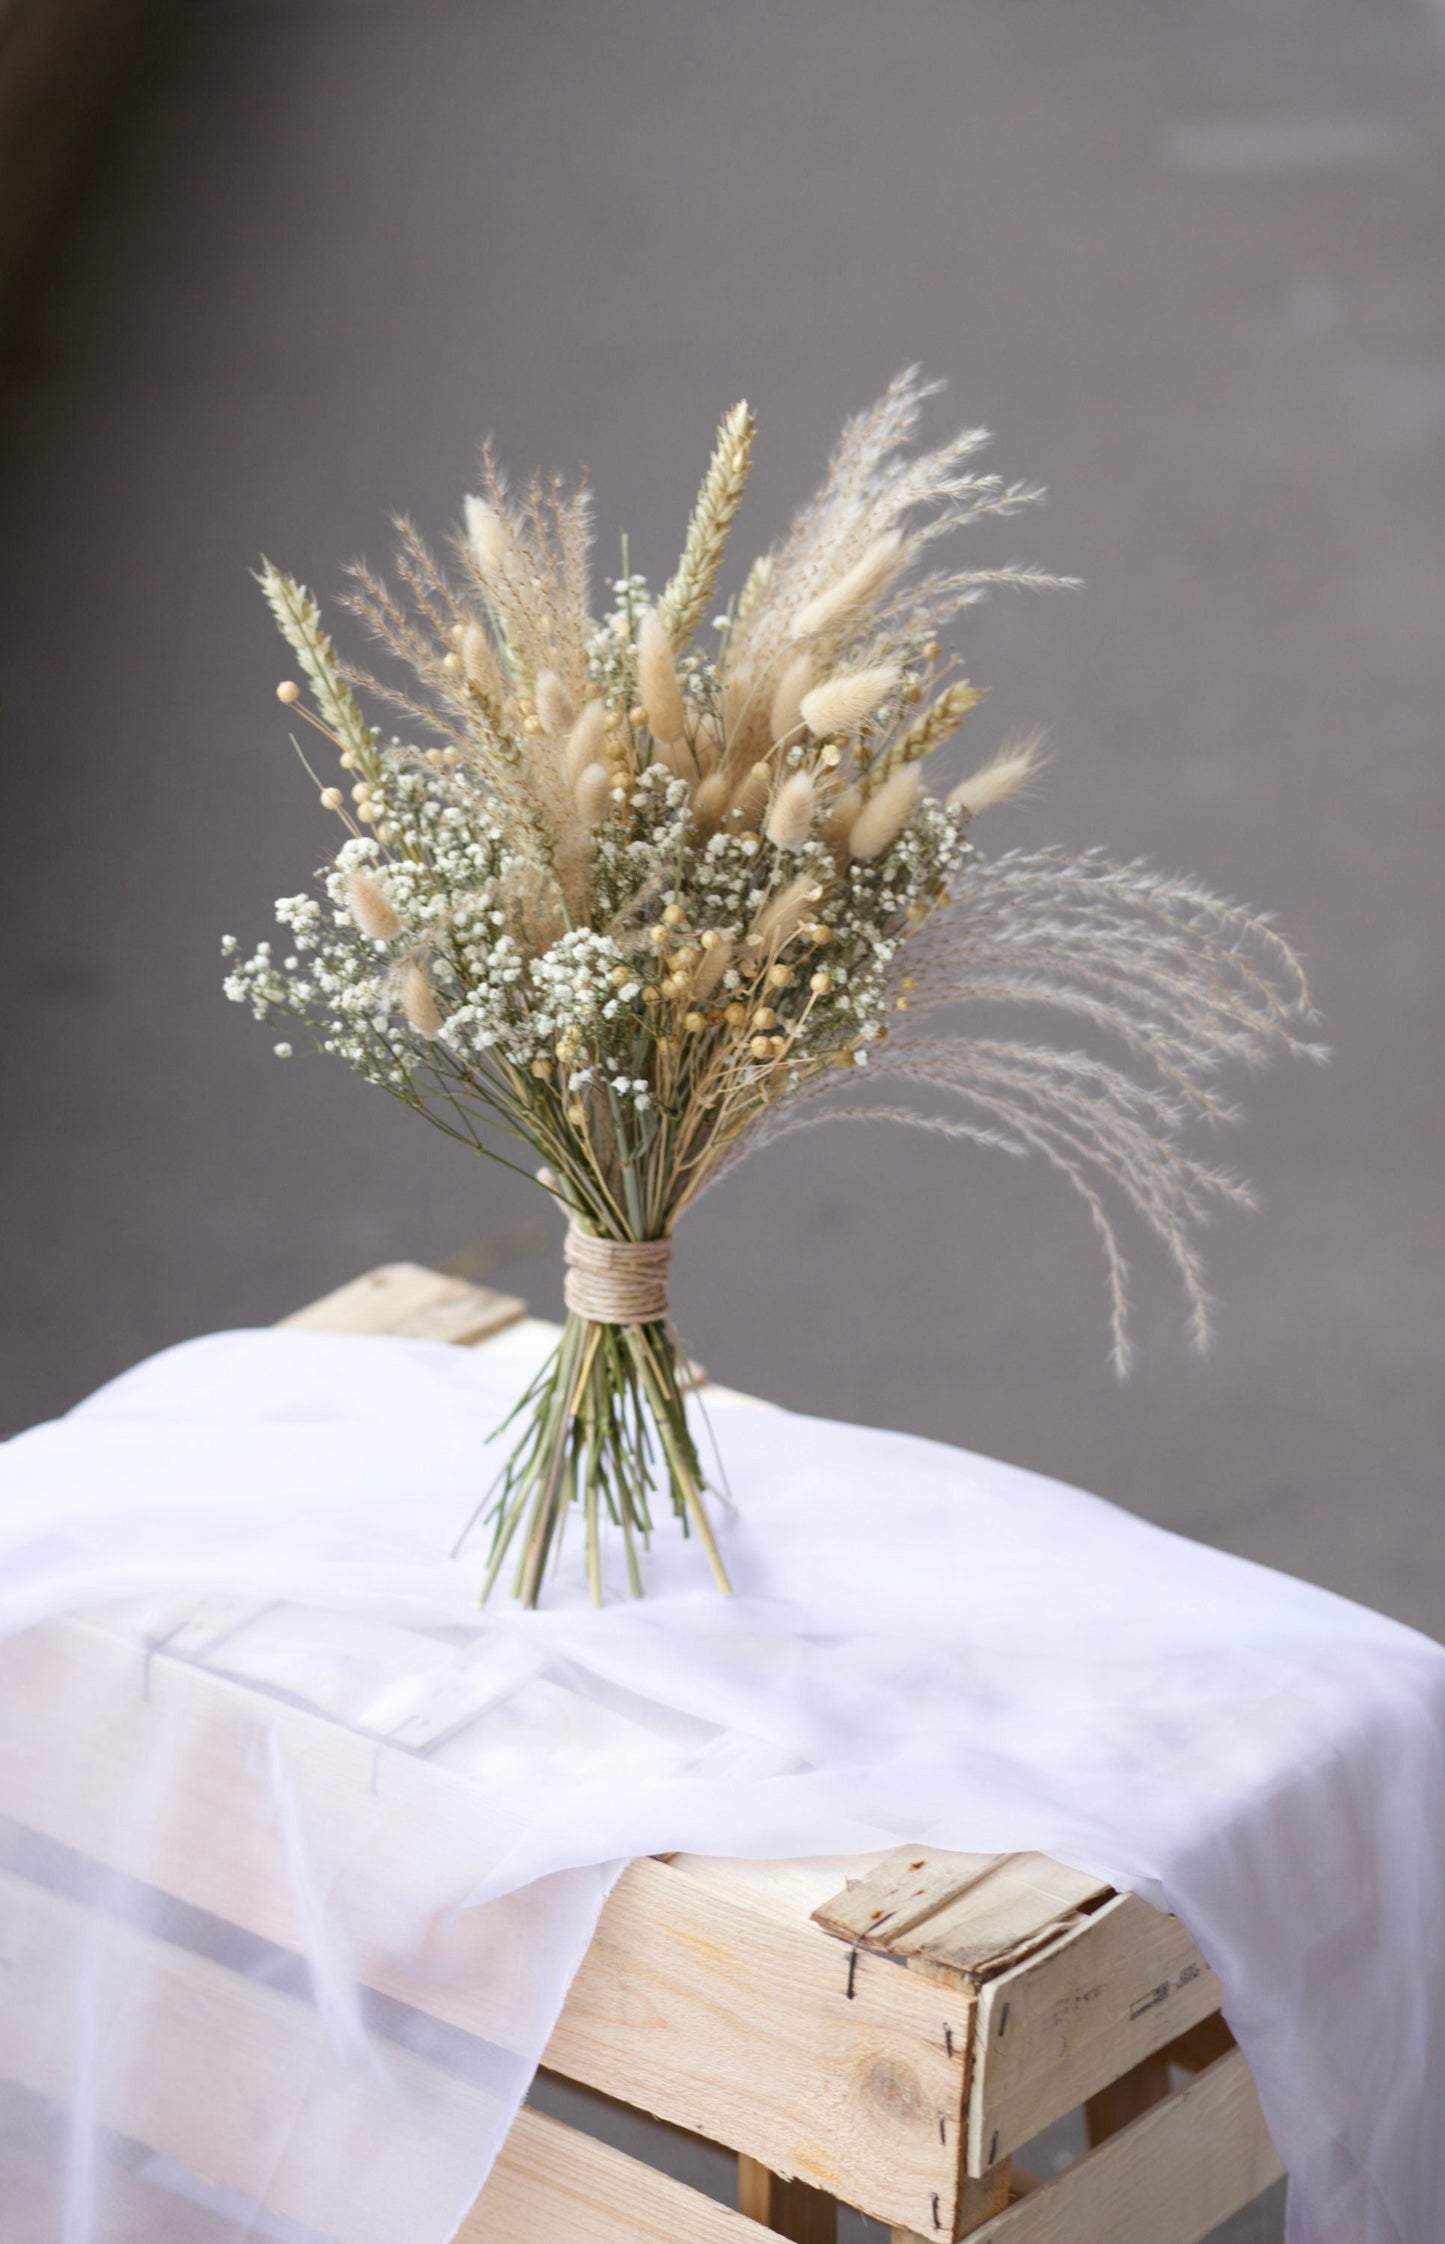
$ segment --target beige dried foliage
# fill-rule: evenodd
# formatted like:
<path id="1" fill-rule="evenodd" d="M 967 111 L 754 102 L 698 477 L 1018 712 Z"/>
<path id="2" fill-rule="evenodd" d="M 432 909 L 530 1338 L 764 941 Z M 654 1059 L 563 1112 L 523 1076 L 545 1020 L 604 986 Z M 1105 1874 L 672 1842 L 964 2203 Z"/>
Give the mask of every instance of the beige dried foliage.
<path id="1" fill-rule="evenodd" d="M 856 783 L 850 783 L 839 789 L 831 801 L 824 820 L 823 837 L 828 846 L 836 852 L 844 849 L 862 806 L 862 791 Z"/>
<path id="2" fill-rule="evenodd" d="M 733 944 L 724 939 L 711 949 L 705 950 L 693 975 L 690 995 L 701 1003 L 712 996 L 732 962 L 734 954 Z"/>
<path id="3" fill-rule="evenodd" d="M 534 684 L 534 703 L 537 716 L 548 734 L 559 737 L 567 734 L 574 723 L 576 714 L 572 698 L 562 677 L 555 669 L 545 668 L 538 671 Z"/>
<path id="4" fill-rule="evenodd" d="M 702 777 L 693 793 L 693 819 L 702 836 L 708 836 L 718 828 L 729 807 L 731 791 L 728 779 L 723 772 L 714 772 Z"/>
<path id="5" fill-rule="evenodd" d="M 765 952 L 775 954 L 786 946 L 806 921 L 811 918 L 824 892 L 816 871 L 809 870 L 796 875 L 764 906 L 757 919 L 754 930 Z"/>
<path id="6" fill-rule="evenodd" d="M 802 724 L 802 702 L 815 683 L 816 667 L 811 650 L 803 649 L 791 656 L 783 667 L 773 692 L 770 708 L 770 730 L 774 746 L 786 743 Z"/>
<path id="7" fill-rule="evenodd" d="M 348 876 L 346 886 L 348 905 L 352 917 L 361 933 L 372 940 L 391 941 L 401 933 L 402 922 L 382 885 L 371 874 L 358 870 Z"/>
<path id="8" fill-rule="evenodd" d="M 499 705 L 505 696 L 503 682 L 490 636 L 481 624 L 471 620 L 464 628 L 459 649 L 464 673 L 472 686 L 491 703 Z"/>
<path id="9" fill-rule="evenodd" d="M 726 415 L 718 430 L 714 451 L 690 521 L 679 566 L 658 602 L 659 616 L 671 646 L 681 650 L 693 636 L 712 597 L 730 531 L 743 495 L 751 461 L 756 424 L 746 401 L 741 401 Z"/>
<path id="10" fill-rule="evenodd" d="M 801 717 L 816 738 L 847 734 L 879 708 L 898 685 L 900 673 L 897 663 L 886 663 L 838 674 L 808 692 L 801 700 Z"/>
<path id="11" fill-rule="evenodd" d="M 910 818 L 921 791 L 921 778 L 915 763 L 896 767 L 864 802 L 852 824 L 847 839 L 848 852 L 855 861 L 868 862 L 876 860 L 895 842 Z"/>
<path id="12" fill-rule="evenodd" d="M 568 777 L 574 781 L 587 766 L 602 759 L 607 730 L 607 719 L 603 701 L 595 697 L 583 705 L 574 722 L 566 742 L 565 761 Z"/>
<path id="13" fill-rule="evenodd" d="M 640 619 L 636 643 L 638 694 L 647 714 L 648 727 L 657 741 L 666 745 L 682 738 L 686 728 L 686 710 L 669 635 L 657 610 L 649 607 Z"/>
<path id="14" fill-rule="evenodd" d="M 1035 734 L 1003 748 L 985 764 L 955 787 L 946 799 L 950 807 L 976 817 L 1025 792 L 1036 779 L 1046 760 L 1042 734 Z"/>
<path id="15" fill-rule="evenodd" d="M 595 761 L 580 772 L 574 784 L 574 789 L 578 813 L 588 827 L 597 827 L 607 815 L 610 807 L 611 779 L 606 766 Z"/>
<path id="16" fill-rule="evenodd" d="M 776 848 L 787 851 L 799 850 L 810 838 L 816 806 L 816 788 L 808 771 L 798 770 L 785 780 L 773 799 L 764 828 L 766 839 Z"/>
<path id="17" fill-rule="evenodd" d="M 850 569 L 846 570 L 832 585 L 802 607 L 792 621 L 790 636 L 796 640 L 839 634 L 875 602 L 898 568 L 905 548 L 901 530 L 891 529 L 873 540 Z"/>
<path id="18" fill-rule="evenodd" d="M 421 965 L 413 961 L 408 963 L 402 971 L 399 984 L 399 997 L 402 1010 L 410 1026 L 419 1034 L 428 1039 L 434 1039 L 441 1034 L 444 1023 L 429 977 Z"/>
<path id="19" fill-rule="evenodd" d="M 772 791 L 773 777 L 770 765 L 761 759 L 750 767 L 736 791 L 733 801 L 733 811 L 745 827 L 754 828 L 759 826 L 766 812 Z"/>

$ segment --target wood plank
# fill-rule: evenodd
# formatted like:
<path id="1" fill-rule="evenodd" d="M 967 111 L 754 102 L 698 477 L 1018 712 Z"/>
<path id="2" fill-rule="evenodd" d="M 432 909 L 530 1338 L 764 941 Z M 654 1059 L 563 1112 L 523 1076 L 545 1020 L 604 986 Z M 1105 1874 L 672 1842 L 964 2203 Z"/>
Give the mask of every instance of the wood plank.
<path id="1" fill-rule="evenodd" d="M 978 1979 L 1000 1970 L 1080 1921 L 1083 1912 L 1108 1897 L 1112 1888 L 1092 1874 L 1075 1870 L 1039 1854 L 973 1855 L 922 1849 L 899 1849 L 879 1863 L 869 1875 L 813 1911 L 816 1923 L 835 1936 L 910 1961 L 925 1961 Z"/>
<path id="2" fill-rule="evenodd" d="M 959 2189 L 970 2012 L 969 2003 L 872 1955 L 851 1956 L 808 1923 L 763 1915 L 661 1862 L 638 1862 L 620 1880 L 578 1974 L 543 2062 L 567 2077 L 621 2096 L 635 2106 L 726 2144 L 785 2178 L 798 2178 L 881 2220 L 934 2235 L 951 2227 Z"/>
<path id="3" fill-rule="evenodd" d="M 967 2153 L 969 2172 L 980 2172 L 1219 2009 L 1220 1985 L 1177 1919 L 1155 1911 L 1135 1895 L 1117 1895 L 1041 1951 L 981 1986 L 978 1999 Z"/>
<path id="4" fill-rule="evenodd" d="M 791 1923 L 735 1903 L 665 1864 L 640 1862 L 623 1875 L 575 1985 L 547 2061 L 556 2070 L 701 2133 L 899 2225 L 931 2230 L 934 2198 L 950 2218 L 963 2156 L 965 2066 L 972 2023 L 970 2003 L 874 1956 L 852 1956 L 802 1917 Z M 62 1622 L 0 1645 L 0 1670 L 34 1713 L 23 1734 L 0 1734 L 0 1774 L 11 1813 L 34 1829 L 92 1858 L 108 1859 L 157 1736 L 165 1735 L 191 1775 L 171 1796 L 155 1853 L 138 1867 L 166 1892 L 291 1950 L 303 1946 L 289 1889 L 272 1859 L 238 1844 L 236 1804 L 258 1775 L 249 1695 L 224 1676 L 144 1649 L 85 1622 Z M 396 1896 L 409 1874 L 407 1851 L 367 1837 L 384 1823 L 424 1834 L 477 1789 L 464 1774 L 378 1743 L 278 1698 L 263 1709 L 295 1765 L 307 1765 L 312 1798 L 347 1872 L 346 1918 L 366 1983 L 492 2040 L 506 2040 L 505 1904 L 449 1916 L 450 1966 L 414 1981 L 394 1952 Z M 65 1746 L 65 1707 L 89 1705 L 96 1748 L 82 1777 Z"/>
<path id="5" fill-rule="evenodd" d="M 1042 2188 L 1031 2193 L 977 2231 L 971 2244 L 1163 2244 L 1196 2244 L 1281 2178 L 1283 2171 L 1267 2132 L 1244 2057 L 1235 2050 Z"/>
<path id="6" fill-rule="evenodd" d="M 386 1334 L 466 1345 L 477 1344 L 527 1316 L 524 1301 L 415 1264 L 404 1262 L 380 1266 L 280 1320 L 280 1329 Z"/>
<path id="7" fill-rule="evenodd" d="M 428 2195 L 439 2128 L 456 2143 L 476 2135 L 488 2115 L 484 2094 L 397 2045 L 387 2049 L 388 2077 L 353 2074 L 345 2088 L 355 2155 L 364 2159 L 368 2185 L 344 2228 L 338 2228 L 331 2170 L 307 2166 L 297 2108 L 325 2099 L 312 2071 L 323 2028 L 310 2004 L 128 1925 L 93 1918 L 83 1906 L 0 1872 L 0 1966 L 13 1998 L 0 2015 L 0 2077 L 54 2100 L 62 2098 L 68 2081 L 67 2022 L 43 1996 L 77 1946 L 103 1932 L 108 1983 L 131 1990 L 128 2011 L 134 2057 L 121 2073 L 102 2064 L 95 2080 L 100 2122 L 219 2188 L 264 2195 L 269 2211 L 312 2226 L 340 2244 L 394 2244 L 397 2236 L 444 2233 L 456 2217 L 440 2177 Z M 554 2120 L 524 2109 L 517 2117 L 485 2189 L 463 2223 L 458 2244 L 640 2244 L 766 2244 L 765 2234 L 742 2215 Z M 334 2150 L 340 2114 L 335 2108 L 310 2114 Z"/>
<path id="8" fill-rule="evenodd" d="M 769 2232 L 742 2214 L 596 2140 L 530 2110 L 522 2111 L 481 2197 L 459 2230 L 455 2244 L 769 2244 Z"/>

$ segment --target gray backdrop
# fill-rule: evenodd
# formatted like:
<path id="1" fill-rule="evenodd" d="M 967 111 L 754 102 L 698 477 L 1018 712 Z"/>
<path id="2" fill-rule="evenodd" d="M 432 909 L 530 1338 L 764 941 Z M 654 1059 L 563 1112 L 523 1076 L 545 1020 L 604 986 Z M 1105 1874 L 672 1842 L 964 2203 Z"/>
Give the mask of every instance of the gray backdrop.
<path id="1" fill-rule="evenodd" d="M 266 933 L 272 896 L 300 887 L 327 838 L 271 694 L 283 666 L 247 571 L 262 548 L 331 592 L 350 553 L 383 554 L 395 505 L 442 535 L 487 430 L 514 465 L 591 469 L 608 565 L 624 523 L 643 567 L 668 567 L 719 411 L 746 390 L 763 424 L 743 538 L 768 540 L 815 478 L 840 418 L 914 357 L 952 382 L 945 410 L 995 427 L 999 465 L 1050 484 L 1050 509 L 976 545 L 1084 574 L 1085 593 L 996 602 L 966 625 L 970 667 L 993 691 L 972 743 L 1041 722 L 1058 752 L 1047 796 L 992 823 L 991 845 L 1051 838 L 1148 854 L 1276 909 L 1307 950 L 1338 1058 L 1250 1084 L 1248 1133 L 1225 1149 L 1260 1180 L 1264 1212 L 1220 1227 L 1213 1262 L 1225 1309 L 1216 1356 L 1191 1360 L 1168 1282 L 1140 1281 L 1144 1365 L 1123 1391 L 1107 1373 L 1101 1277 L 1086 1220 L 1063 1188 L 1035 1169 L 925 1141 L 836 1128 L 769 1153 L 706 1201 L 681 1235 L 676 1302 L 690 1342 L 719 1376 L 804 1408 L 917 1428 L 1073 1478 L 1190 1533 L 1301 1570 L 1437 1630 L 1445 1623 L 1445 1540 L 1439 1531 L 1440 1033 L 1442 261 L 1442 25 L 1401 0 L 727 0 L 196 2 L 165 22 L 16 324 L 5 389 L 0 551 L 4 571 L 3 1422 L 11 1428 L 63 1406 L 140 1353 L 206 1326 L 268 1319 L 378 1259 L 456 1257 L 555 1309 L 555 1237 L 524 1187 L 430 1135 L 338 1068 L 274 1063 L 267 1036 L 219 998 L 218 935 Z"/>

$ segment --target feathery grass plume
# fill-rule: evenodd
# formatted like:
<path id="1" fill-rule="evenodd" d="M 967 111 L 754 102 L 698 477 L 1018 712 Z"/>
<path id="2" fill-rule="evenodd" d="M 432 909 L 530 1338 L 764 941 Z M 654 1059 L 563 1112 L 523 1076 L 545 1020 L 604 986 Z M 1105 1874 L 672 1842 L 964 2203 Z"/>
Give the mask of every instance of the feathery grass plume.
<path id="1" fill-rule="evenodd" d="M 900 672 L 897 663 L 886 663 L 834 676 L 802 697 L 801 716 L 815 737 L 845 734 L 877 710 L 899 684 Z"/>
<path id="2" fill-rule="evenodd" d="M 602 761 L 607 731 L 607 715 L 602 699 L 595 697 L 586 702 L 576 718 L 567 739 L 565 758 L 568 775 L 574 782 L 587 766 Z"/>
<path id="3" fill-rule="evenodd" d="M 732 807 L 734 812 L 746 828 L 756 828 L 764 818 L 772 791 L 773 775 L 770 767 L 765 761 L 758 761 L 751 766 L 734 794 Z"/>
<path id="4" fill-rule="evenodd" d="M 921 790 L 921 779 L 916 764 L 909 763 L 893 770 L 863 803 L 848 833 L 847 848 L 854 861 L 870 862 L 882 856 L 899 837 L 913 812 Z"/>
<path id="5" fill-rule="evenodd" d="M 713 995 L 733 961 L 734 951 L 732 943 L 724 938 L 702 952 L 701 961 L 693 973 L 691 995 L 698 1002 L 704 1001 Z"/>
<path id="6" fill-rule="evenodd" d="M 356 759 L 358 769 L 368 777 L 376 776 L 377 762 L 373 736 L 342 670 L 333 642 L 321 627 L 319 606 L 308 589 L 264 559 L 257 580 L 283 638 L 294 652 L 311 685 L 320 718 L 342 747 Z"/>
<path id="7" fill-rule="evenodd" d="M 564 736 L 571 730 L 576 714 L 571 697 L 564 681 L 555 669 L 546 668 L 538 671 L 534 684 L 534 698 L 536 713 L 545 731 L 553 736 Z"/>
<path id="8" fill-rule="evenodd" d="M 607 767 L 595 761 L 580 772 L 574 785 L 577 808 L 580 816 L 588 826 L 595 827 L 607 816 L 610 805 L 611 781 Z"/>
<path id="9" fill-rule="evenodd" d="M 850 833 L 862 807 L 863 798 L 861 788 L 855 783 L 848 783 L 835 794 L 826 812 L 823 829 L 823 838 L 828 847 L 836 852 L 845 849 Z"/>
<path id="10" fill-rule="evenodd" d="M 816 804 L 816 792 L 812 778 L 807 771 L 800 770 L 793 773 L 784 781 L 774 798 L 764 828 L 766 839 L 778 850 L 792 852 L 802 848 L 810 836 Z"/>
<path id="11" fill-rule="evenodd" d="M 754 931 L 767 951 L 774 954 L 786 946 L 810 917 L 824 892 L 815 870 L 808 870 L 795 875 L 764 907 L 757 919 Z"/>
<path id="12" fill-rule="evenodd" d="M 717 770 L 703 776 L 693 793 L 694 822 L 704 838 L 710 837 L 720 824 L 728 809 L 731 795 L 730 784 L 725 774 Z"/>
<path id="13" fill-rule="evenodd" d="M 948 806 L 971 817 L 979 816 L 1025 791 L 1036 778 L 1046 760 L 1042 734 L 1035 733 L 998 751 L 989 761 L 953 788 L 947 799 Z"/>
<path id="14" fill-rule="evenodd" d="M 874 539 L 859 558 L 834 584 L 805 604 L 793 619 L 790 636 L 796 640 L 820 637 L 840 630 L 873 604 L 897 570 L 904 547 L 902 532 L 892 528 Z"/>
<path id="15" fill-rule="evenodd" d="M 802 700 L 815 683 L 815 666 L 811 651 L 804 649 L 793 655 L 782 669 L 773 692 L 770 708 L 770 730 L 774 746 L 785 744 L 802 724 Z"/>
<path id="16" fill-rule="evenodd" d="M 464 627 L 459 649 L 463 671 L 470 684 L 494 707 L 499 707 L 504 699 L 505 690 L 491 639 L 482 625 L 472 620 Z"/>
<path id="17" fill-rule="evenodd" d="M 399 994 L 401 1006 L 409 1025 L 423 1038 L 431 1040 L 440 1036 L 444 1023 L 431 983 L 424 969 L 414 961 L 407 964 L 400 977 Z"/>
<path id="18" fill-rule="evenodd" d="M 1007 518 L 1039 494 L 978 469 L 976 428 L 923 450 L 916 430 L 929 389 L 912 369 L 844 430 L 820 490 L 758 563 L 721 630 L 698 641 L 753 437 L 745 408 L 723 424 L 678 568 L 659 600 L 628 570 L 600 621 L 590 614 L 588 495 L 545 478 L 512 493 L 488 452 L 455 550 L 456 585 L 407 523 L 398 523 L 397 588 L 360 566 L 351 604 L 406 675 L 374 682 L 337 657 L 308 593 L 268 565 L 261 581 L 347 776 L 321 798 L 355 817 L 318 896 L 281 898 L 285 943 L 231 964 L 226 993 L 265 1020 L 278 1013 L 459 1143 L 509 1160 L 531 1148 L 595 1272 L 521 1409 L 521 1431 L 491 1503 L 487 1589 L 507 1564 L 516 1596 L 535 1603 L 569 1515 L 582 1517 L 592 1594 L 602 1596 L 604 1523 L 615 1521 L 637 1591 L 656 1481 L 725 1584 L 683 1393 L 682 1357 L 660 1293 L 639 1325 L 634 1258 L 624 1323 L 597 1313 L 621 1248 L 645 1246 L 650 1268 L 694 1199 L 753 1148 L 836 1115 L 891 1120 L 1040 1161 L 1078 1192 L 1103 1251 L 1115 1361 L 1127 1360 L 1127 1234 L 1132 1227 L 1175 1265 L 1196 1342 L 1208 1335 L 1200 1227 L 1247 1188 L 1191 1150 L 1187 1131 L 1236 1119 L 1225 1072 L 1284 1052 L 1311 1053 L 1312 1008 L 1297 957 L 1268 923 L 1181 877 L 1048 850 L 981 859 L 972 822 L 1017 791 L 1038 761 L 1034 744 L 1003 750 L 944 800 L 923 785 L 927 761 L 978 699 L 945 632 L 993 587 L 1058 582 L 1027 566 L 934 566 L 934 542 L 970 525 Z M 1085 1043 L 980 1033 L 986 1007 L 1041 1009 Z M 362 713 L 357 686 L 403 712 L 408 738 L 385 740 Z M 833 1103 L 864 1062 L 884 1094 L 874 1107 Z"/>
<path id="19" fill-rule="evenodd" d="M 346 899 L 352 917 L 361 934 L 370 940 L 389 941 L 401 933 L 402 922 L 386 891 L 375 878 L 360 869 L 348 872 L 345 884 Z"/>
<path id="20" fill-rule="evenodd" d="M 887 768 L 921 760 L 950 738 L 962 721 L 982 700 L 981 692 L 965 679 L 947 686 L 929 708 L 913 721 L 890 747 L 887 754 Z"/>
<path id="21" fill-rule="evenodd" d="M 714 451 L 691 517 L 679 566 L 659 600 L 658 613 L 671 647 L 681 650 L 693 636 L 711 600 L 729 534 L 746 486 L 757 424 L 745 400 L 739 402 L 724 418 L 718 430 Z"/>
<path id="22" fill-rule="evenodd" d="M 686 711 L 668 632 L 656 609 L 650 608 L 643 613 L 638 626 L 636 648 L 638 690 L 650 730 L 658 742 L 666 745 L 683 738 L 686 726 Z"/>

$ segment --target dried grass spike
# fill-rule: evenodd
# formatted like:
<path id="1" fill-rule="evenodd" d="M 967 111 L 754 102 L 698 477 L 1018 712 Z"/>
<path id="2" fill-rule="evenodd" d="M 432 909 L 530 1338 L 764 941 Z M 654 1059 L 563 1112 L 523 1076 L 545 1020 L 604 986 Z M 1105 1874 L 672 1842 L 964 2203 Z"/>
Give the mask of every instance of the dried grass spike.
<path id="1" fill-rule="evenodd" d="M 770 727 L 773 745 L 782 745 L 802 724 L 802 701 L 815 683 L 816 670 L 811 652 L 805 649 L 792 656 L 784 667 L 773 693 L 770 710 Z"/>
<path id="2" fill-rule="evenodd" d="M 648 608 L 641 619 L 637 634 L 637 676 L 639 695 L 646 712 L 649 728 L 657 740 L 665 744 L 681 739 L 686 728 L 686 713 L 669 635 L 656 609 Z"/>
<path id="3" fill-rule="evenodd" d="M 410 1026 L 421 1036 L 432 1040 L 440 1035 L 444 1022 L 428 976 L 419 964 L 411 962 L 404 969 L 400 979 L 399 993 L 402 1010 Z"/>
<path id="4" fill-rule="evenodd" d="M 565 683 L 556 669 L 544 668 L 538 672 L 534 682 L 534 703 L 537 715 L 547 733 L 555 737 L 566 736 L 574 722 L 576 713 Z"/>
<path id="5" fill-rule="evenodd" d="M 600 825 L 610 809 L 611 781 L 607 768 L 601 762 L 594 762 L 583 769 L 573 784 L 578 813 L 589 827 Z"/>
<path id="6" fill-rule="evenodd" d="M 767 838 L 777 849 L 792 851 L 803 847 L 810 837 L 816 803 L 816 793 L 812 777 L 805 771 L 797 771 L 786 780 L 774 798 L 764 829 Z"/>
<path id="7" fill-rule="evenodd" d="M 949 807 L 973 817 L 980 815 L 1025 791 L 1036 777 L 1046 760 L 1042 734 L 1036 734 L 1002 749 L 988 762 L 952 790 L 947 799 Z"/>
<path id="8" fill-rule="evenodd" d="M 659 614 L 672 648 L 682 649 L 693 635 L 712 596 L 731 527 L 742 498 L 751 461 L 756 424 L 746 401 L 740 401 L 724 418 L 718 431 L 713 454 L 691 517 L 679 566 L 659 600 Z"/>
<path id="9" fill-rule="evenodd" d="M 348 905 L 352 917 L 361 933 L 372 940 L 391 941 L 401 933 L 402 922 L 390 899 L 379 882 L 368 873 L 356 869 L 348 876 L 346 886 Z"/>
<path id="10" fill-rule="evenodd" d="M 839 674 L 802 697 L 801 714 L 810 731 L 817 737 L 847 733 L 879 707 L 898 684 L 899 666 L 890 663 Z"/>
<path id="11" fill-rule="evenodd" d="M 797 641 L 840 630 L 868 607 L 887 586 L 898 565 L 904 544 L 902 533 L 896 529 L 885 532 L 870 543 L 858 561 L 829 588 L 804 605 L 794 619 L 790 636 Z"/>
<path id="12" fill-rule="evenodd" d="M 847 845 L 850 856 L 858 861 L 871 862 L 883 854 L 896 840 L 911 816 L 920 792 L 920 777 L 916 763 L 896 768 L 863 804 L 849 832 Z"/>
<path id="13" fill-rule="evenodd" d="M 606 711 L 600 697 L 586 702 L 574 721 L 566 743 L 565 760 L 568 777 L 574 782 L 589 765 L 602 759 L 607 729 Z"/>

